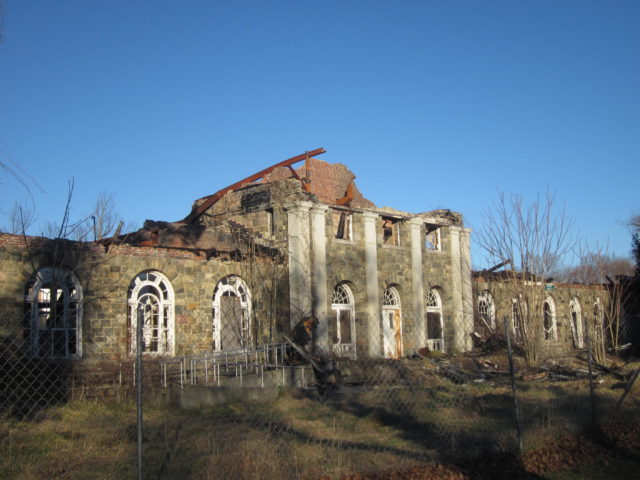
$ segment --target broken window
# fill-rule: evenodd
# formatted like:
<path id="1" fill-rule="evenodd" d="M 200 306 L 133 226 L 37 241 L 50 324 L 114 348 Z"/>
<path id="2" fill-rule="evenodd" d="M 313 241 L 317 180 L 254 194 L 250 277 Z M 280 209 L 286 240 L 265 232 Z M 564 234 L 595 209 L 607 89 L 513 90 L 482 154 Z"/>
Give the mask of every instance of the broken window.
<path id="1" fill-rule="evenodd" d="M 495 307 L 493 299 L 489 292 L 485 290 L 479 295 L 478 300 L 478 312 L 480 321 L 483 326 L 493 331 L 496 329 L 495 318 Z"/>
<path id="2" fill-rule="evenodd" d="M 557 339 L 557 331 L 556 320 L 555 305 L 552 297 L 547 297 L 544 302 L 543 307 L 543 333 L 545 341 L 552 341 Z"/>
<path id="3" fill-rule="evenodd" d="M 338 284 L 335 288 L 332 294 L 332 300 L 331 313 L 329 327 L 329 332 L 333 353 L 346 357 L 355 358 L 355 312 L 353 296 L 349 287 L 345 284 Z"/>
<path id="4" fill-rule="evenodd" d="M 400 223 L 399 219 L 392 218 L 386 217 L 382 217 L 382 228 L 383 244 L 386 245 L 400 246 L 400 238 L 399 231 Z"/>
<path id="5" fill-rule="evenodd" d="M 430 225 L 426 225 L 425 246 L 427 250 L 440 251 L 441 249 L 440 229 L 438 226 Z"/>
<path id="6" fill-rule="evenodd" d="M 25 332 L 29 339 L 32 353 L 35 357 L 52 358 L 66 358 L 81 355 L 81 306 L 82 296 L 80 286 L 72 273 L 66 270 L 55 268 L 44 268 L 39 270 L 31 282 L 27 284 L 25 299 Z"/>
<path id="7" fill-rule="evenodd" d="M 334 212 L 333 217 L 335 229 L 335 238 L 343 240 L 352 240 L 352 214 L 349 212 Z"/>
<path id="8" fill-rule="evenodd" d="M 213 324 L 213 351 L 244 349 L 251 345 L 251 297 L 250 292 L 244 280 L 240 276 L 230 275 L 221 280 L 216 287 L 212 306 Z"/>
<path id="9" fill-rule="evenodd" d="M 128 294 L 128 302 L 130 329 L 130 342 L 132 355 L 136 352 L 137 340 L 137 327 L 139 321 L 142 325 L 142 353 L 148 354 L 172 355 L 174 351 L 174 294 L 170 283 L 164 275 L 157 271 L 146 271 L 137 275 L 131 283 Z"/>
<path id="10" fill-rule="evenodd" d="M 442 305 L 439 292 L 435 289 L 430 289 L 427 293 L 425 301 L 426 306 L 427 326 L 426 324 L 427 334 L 427 340 L 429 351 L 438 351 L 443 352 L 445 351 L 443 322 L 442 311 Z"/>

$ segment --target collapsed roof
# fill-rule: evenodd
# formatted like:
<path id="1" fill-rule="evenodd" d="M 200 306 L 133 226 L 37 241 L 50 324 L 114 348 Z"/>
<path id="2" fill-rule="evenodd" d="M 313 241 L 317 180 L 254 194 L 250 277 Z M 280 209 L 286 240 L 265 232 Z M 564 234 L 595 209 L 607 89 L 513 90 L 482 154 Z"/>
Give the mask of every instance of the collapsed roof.
<path id="1" fill-rule="evenodd" d="M 208 255 L 217 255 L 221 252 L 242 251 L 257 247 L 270 252 L 271 242 L 255 232 L 238 223 L 228 219 L 223 219 L 217 222 L 214 229 L 208 229 L 200 219 L 204 215 L 218 202 L 227 195 L 238 190 L 267 185 L 290 179 L 294 179 L 301 184 L 297 195 L 307 196 L 308 200 L 359 209 L 376 209 L 375 204 L 364 197 L 355 184 L 355 176 L 345 165 L 338 163 L 332 164 L 313 157 L 326 153 L 322 147 L 304 153 L 278 163 L 218 191 L 195 201 L 189 214 L 182 221 L 170 222 L 146 220 L 142 229 L 125 236 L 118 237 L 117 243 L 125 242 L 132 245 L 177 248 L 186 248 L 206 251 Z M 429 223 L 444 224 L 462 224 L 461 215 L 447 210 L 437 210 L 416 215 L 412 215 L 405 212 L 396 212 L 401 216 L 414 216 L 422 218 Z M 292 166 L 303 161 L 305 162 L 296 169 Z"/>

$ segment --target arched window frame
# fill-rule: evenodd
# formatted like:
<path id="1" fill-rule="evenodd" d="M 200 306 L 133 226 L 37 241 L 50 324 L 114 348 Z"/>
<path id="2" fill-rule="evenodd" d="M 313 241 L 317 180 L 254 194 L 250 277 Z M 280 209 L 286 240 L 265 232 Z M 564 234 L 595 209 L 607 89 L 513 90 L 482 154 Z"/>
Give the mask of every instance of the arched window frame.
<path id="1" fill-rule="evenodd" d="M 573 344 L 575 348 L 584 348 L 584 340 L 582 312 L 581 306 L 578 298 L 574 296 L 570 301 L 569 305 L 570 319 L 570 325 L 571 327 Z"/>
<path id="2" fill-rule="evenodd" d="M 332 346 L 332 350 L 335 354 L 352 358 L 356 358 L 355 323 L 355 303 L 353 294 L 350 287 L 345 283 L 338 283 L 333 291 L 331 298 L 331 307 L 332 313 L 330 329 L 330 341 Z M 347 329 L 342 322 L 350 322 Z M 350 338 L 343 338 L 347 332 Z"/>
<path id="3" fill-rule="evenodd" d="M 144 340 L 143 351 L 144 355 L 170 356 L 175 354 L 175 298 L 171 283 L 163 273 L 155 270 L 148 270 L 140 273 L 133 279 L 129 287 L 128 296 L 128 303 L 130 331 L 130 354 L 135 355 L 137 344 L 137 322 L 140 314 L 148 315 L 146 308 L 155 306 L 157 310 L 157 328 L 151 322 L 143 324 L 143 336 Z"/>
<path id="4" fill-rule="evenodd" d="M 543 322 L 542 324 L 543 330 L 543 337 L 545 341 L 557 341 L 557 324 L 555 302 L 552 296 L 547 296 L 544 301 L 543 306 L 542 318 Z"/>
<path id="5" fill-rule="evenodd" d="M 521 294 L 516 297 L 512 298 L 511 326 L 515 341 L 520 342 L 524 340 L 524 334 L 526 334 L 526 319 L 528 312 L 528 307 L 526 302 L 523 298 Z"/>
<path id="6" fill-rule="evenodd" d="M 395 286 L 389 286 L 384 290 L 382 298 L 383 346 L 384 356 L 392 358 L 398 358 L 402 356 L 402 314 L 400 296 Z M 393 325 L 394 331 L 391 332 L 392 327 L 389 323 L 391 322 L 391 318 L 396 319 L 398 323 Z"/>
<path id="7" fill-rule="evenodd" d="M 221 299 L 226 294 L 230 294 L 239 298 L 242 312 L 241 315 L 241 323 L 238 341 L 243 349 L 251 346 L 252 337 L 251 333 L 252 317 L 252 306 L 251 293 L 246 283 L 240 276 L 234 275 L 229 275 L 222 278 L 218 283 L 214 291 L 212 306 L 213 325 L 212 340 L 213 351 L 224 351 L 224 346 L 222 340 L 222 324 Z"/>
<path id="8" fill-rule="evenodd" d="M 493 299 L 489 291 L 485 290 L 478 295 L 478 313 L 482 323 L 492 331 L 496 329 L 495 310 L 495 304 Z"/>
<path id="9" fill-rule="evenodd" d="M 34 357 L 45 358 L 78 358 L 82 356 L 82 307 L 83 293 L 80 283 L 74 274 L 69 270 L 53 267 L 45 267 L 38 270 L 33 278 L 26 287 L 25 300 L 25 311 L 26 319 L 25 326 L 28 332 L 31 353 Z M 51 289 L 59 291 L 56 300 L 62 300 L 61 304 L 51 304 Z M 62 313 L 62 325 L 50 325 L 60 318 L 59 313 Z M 54 336 L 63 339 L 62 343 L 54 341 Z M 59 346 L 56 352 L 56 345 L 62 345 L 62 351 Z M 51 341 L 46 343 L 47 335 Z"/>
<path id="10" fill-rule="evenodd" d="M 425 302 L 426 318 L 427 340 L 428 348 L 432 351 L 446 352 L 444 337 L 444 323 L 442 311 L 442 302 L 440 293 L 437 289 L 433 288 L 427 291 Z M 429 323 L 430 319 L 439 323 L 440 336 L 437 338 L 429 334 Z"/>

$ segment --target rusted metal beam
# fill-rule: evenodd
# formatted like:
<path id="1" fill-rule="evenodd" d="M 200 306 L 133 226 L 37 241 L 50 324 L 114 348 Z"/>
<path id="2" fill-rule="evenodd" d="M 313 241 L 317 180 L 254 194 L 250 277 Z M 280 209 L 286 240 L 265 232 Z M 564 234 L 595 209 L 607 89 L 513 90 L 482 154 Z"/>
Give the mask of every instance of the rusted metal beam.
<path id="1" fill-rule="evenodd" d="M 319 148 L 314 150 L 306 152 L 278 163 L 267 168 L 233 184 L 205 198 L 202 204 L 193 208 L 189 215 L 181 221 L 185 223 L 190 223 L 197 219 L 221 198 L 226 194 L 254 181 L 258 180 L 279 167 L 288 167 L 305 159 L 322 154 L 327 151 L 323 148 Z"/>
<path id="2" fill-rule="evenodd" d="M 487 273 L 491 273 L 497 270 L 502 267 L 512 263 L 511 259 L 508 259 L 484 271 Z"/>

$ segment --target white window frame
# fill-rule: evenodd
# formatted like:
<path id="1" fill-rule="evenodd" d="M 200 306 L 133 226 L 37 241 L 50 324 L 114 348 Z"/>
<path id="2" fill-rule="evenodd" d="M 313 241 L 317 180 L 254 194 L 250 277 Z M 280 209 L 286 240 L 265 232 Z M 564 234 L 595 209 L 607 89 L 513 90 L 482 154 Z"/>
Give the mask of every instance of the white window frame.
<path id="1" fill-rule="evenodd" d="M 152 356 L 171 356 L 175 354 L 175 299 L 173 289 L 169 280 L 163 273 L 155 270 L 148 270 L 140 273 L 132 280 L 129 288 L 128 299 L 130 330 L 130 354 L 135 356 L 137 344 L 137 323 L 140 313 L 147 315 L 146 309 L 141 311 L 141 307 L 147 307 L 155 305 L 158 310 L 156 314 L 157 324 L 143 324 L 143 338 L 145 342 L 143 346 L 143 355 Z M 147 350 L 149 344 L 154 339 L 158 340 L 154 350 Z M 163 325 L 166 318 L 166 326 Z M 156 328 L 158 332 L 154 335 Z"/>
<path id="2" fill-rule="evenodd" d="M 74 274 L 69 270 L 52 267 L 45 267 L 38 270 L 32 282 L 28 285 L 25 300 L 27 307 L 27 326 L 29 333 L 31 354 L 35 357 L 44 358 L 78 358 L 82 356 L 82 307 L 83 293 L 80 283 Z M 63 327 L 46 326 L 48 318 L 47 313 L 51 313 L 50 291 L 51 286 L 55 286 L 57 291 L 62 291 L 61 295 L 63 299 Z M 50 355 L 42 354 L 40 343 L 41 336 L 49 334 L 53 336 L 55 331 L 64 336 L 64 354 L 58 356 L 52 351 Z M 72 332 L 75 336 L 74 353 L 70 353 L 71 339 Z M 45 303 L 45 296 L 49 295 L 49 299 Z M 40 307 L 46 303 L 50 307 Z M 50 347 L 54 348 L 53 340 Z"/>
<path id="3" fill-rule="evenodd" d="M 526 327 L 525 318 L 528 313 L 527 309 L 527 305 L 520 294 L 520 298 L 512 298 L 511 326 L 515 341 L 518 342 L 523 340 L 526 333 Z"/>
<path id="4" fill-rule="evenodd" d="M 402 347 L 403 343 L 402 334 L 402 310 L 399 292 L 393 285 L 384 290 L 382 299 L 383 345 L 384 357 L 398 358 L 402 356 Z M 395 317 L 395 312 L 398 312 L 399 329 L 400 335 L 399 344 L 396 343 L 395 332 L 393 332 L 393 338 L 389 337 L 388 332 L 390 329 L 388 320 Z"/>
<path id="5" fill-rule="evenodd" d="M 570 317 L 570 322 L 574 347 L 580 349 L 584 348 L 584 342 L 583 323 L 581 306 L 578 298 L 574 296 L 570 301 L 569 307 Z"/>
<path id="6" fill-rule="evenodd" d="M 484 289 L 478 296 L 478 313 L 480 318 L 486 325 L 490 330 L 495 331 L 496 329 L 495 303 L 489 291 Z"/>
<path id="7" fill-rule="evenodd" d="M 544 299 L 542 317 L 543 337 L 544 341 L 551 342 L 557 340 L 557 321 L 555 303 L 553 297 L 549 296 Z M 547 328 L 545 325 L 546 308 L 547 304 L 549 307 L 549 312 L 551 325 Z"/>
<path id="8" fill-rule="evenodd" d="M 333 343 L 333 339 L 330 335 L 330 340 L 333 352 L 338 355 L 356 359 L 356 343 L 355 336 L 356 332 L 355 323 L 355 301 L 350 287 L 344 283 L 339 283 L 334 289 L 332 293 L 332 302 L 331 306 L 332 314 L 335 315 L 336 322 L 335 326 L 336 332 L 337 343 Z M 347 343 L 343 343 L 341 336 L 341 321 L 344 313 L 348 314 L 350 321 L 351 342 Z"/>
<path id="9" fill-rule="evenodd" d="M 251 293 L 246 283 L 240 276 L 234 275 L 228 275 L 221 279 L 218 283 L 214 292 L 212 304 L 213 328 L 212 336 L 213 346 L 213 351 L 224 351 L 221 334 L 222 330 L 221 307 L 221 299 L 225 293 L 230 293 L 240 299 L 241 311 L 241 323 L 238 340 L 242 349 L 246 349 L 251 346 L 252 338 L 251 334 L 252 318 L 252 306 Z"/>
<path id="10" fill-rule="evenodd" d="M 437 351 L 445 353 L 446 349 L 444 335 L 444 325 L 442 309 L 442 302 L 440 293 L 437 289 L 433 288 L 428 290 L 426 295 L 425 302 L 426 317 L 425 326 L 426 331 L 427 345 L 430 351 Z M 436 314 L 439 316 L 441 338 L 429 338 L 429 328 L 428 330 L 429 313 Z"/>

